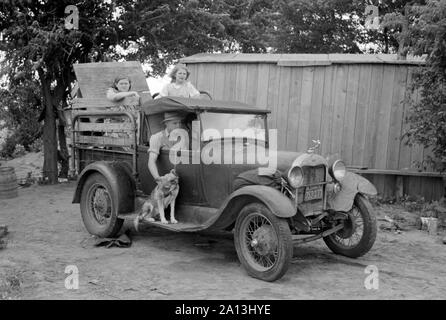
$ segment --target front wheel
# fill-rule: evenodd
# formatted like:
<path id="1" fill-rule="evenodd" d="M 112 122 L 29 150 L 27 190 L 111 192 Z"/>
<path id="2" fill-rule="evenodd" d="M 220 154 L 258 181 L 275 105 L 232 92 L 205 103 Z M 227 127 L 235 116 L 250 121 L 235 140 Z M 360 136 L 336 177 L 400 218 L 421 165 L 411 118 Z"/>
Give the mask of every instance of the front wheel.
<path id="1" fill-rule="evenodd" d="M 116 199 L 114 199 L 111 186 L 103 175 L 99 173 L 94 173 L 88 176 L 82 190 L 80 205 L 81 213 L 84 224 L 89 233 L 101 237 L 114 237 L 120 230 L 123 223 L 123 219 L 118 218 L 117 206 Z"/>
<path id="2" fill-rule="evenodd" d="M 367 253 L 372 247 L 376 239 L 377 229 L 376 217 L 375 216 L 374 211 L 369 201 L 362 194 L 357 194 L 354 200 L 354 204 L 351 210 L 347 212 L 348 218 L 344 222 L 344 228 L 335 233 L 323 238 L 328 247 L 335 253 L 343 255 L 348 257 L 355 258 L 359 257 Z"/>
<path id="3" fill-rule="evenodd" d="M 254 277 L 266 281 L 274 281 L 282 277 L 287 271 L 291 261 L 293 252 L 292 238 L 288 224 L 285 219 L 278 218 L 264 205 L 260 203 L 251 203 L 244 207 L 237 218 L 235 228 L 234 237 L 237 254 L 240 261 L 249 274 Z"/>

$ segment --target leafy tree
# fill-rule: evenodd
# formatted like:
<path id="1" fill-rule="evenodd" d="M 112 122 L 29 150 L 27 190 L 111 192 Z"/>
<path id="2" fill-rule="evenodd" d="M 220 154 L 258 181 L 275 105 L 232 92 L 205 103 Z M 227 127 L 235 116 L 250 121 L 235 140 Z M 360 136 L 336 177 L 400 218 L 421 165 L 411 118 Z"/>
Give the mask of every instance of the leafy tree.
<path id="1" fill-rule="evenodd" d="M 57 183 L 57 155 L 56 118 L 63 119 L 61 110 L 62 104 L 66 99 L 70 85 L 73 80 L 72 64 L 76 62 L 99 61 L 112 45 L 116 44 L 117 40 L 115 34 L 114 28 L 110 27 L 112 19 L 112 5 L 99 0 L 85 1 L 77 1 L 76 5 L 81 13 L 78 30 L 65 28 L 65 7 L 74 3 L 70 1 L 25 1 L 4 1 L 0 6 L 0 30 L 2 30 L 2 40 L 0 44 L 0 50 L 6 52 L 5 56 L 3 72 L 11 80 L 37 80 L 40 86 L 42 100 L 44 107 L 44 128 L 43 132 L 44 150 L 44 175 L 52 183 Z M 66 150 L 65 136 L 60 130 L 60 142 L 61 150 Z"/>
<path id="2" fill-rule="evenodd" d="M 2 126 L 6 128 L 14 128 L 11 135 L 7 139 L 5 146 L 5 150 L 2 150 L 3 156 L 11 156 L 14 148 L 16 144 L 22 144 L 28 151 L 31 144 L 42 135 L 42 126 L 38 119 L 41 112 L 41 100 L 39 87 L 36 81 L 25 81 L 19 84 L 12 82 L 8 90 L 0 87 L 0 101 L 3 101 L 0 105 L 0 117 L 3 121 Z"/>
<path id="3" fill-rule="evenodd" d="M 265 48 L 261 42 L 259 27 L 253 23 L 258 17 L 257 13 L 267 1 L 217 0 L 199 0 L 145 1 L 139 0 L 131 2 L 121 0 L 117 0 L 115 4 L 119 14 L 117 30 L 123 48 L 131 51 L 126 58 L 131 60 L 136 59 L 152 64 L 154 74 L 161 74 L 165 72 L 166 67 L 182 57 L 202 52 L 224 52 L 241 50 L 245 52 L 264 52 Z"/>
<path id="4" fill-rule="evenodd" d="M 435 158 L 429 160 L 438 161 L 440 171 L 446 169 L 446 41 L 446 0 L 430 0 L 424 5 L 412 6 L 410 12 L 412 24 L 409 29 L 410 34 L 408 42 L 409 52 L 418 55 L 427 54 L 426 66 L 419 69 L 414 75 L 412 90 L 419 90 L 421 98 L 418 103 L 414 103 L 410 113 L 407 119 L 410 125 L 406 134 L 411 143 L 420 143 L 426 147 L 431 147 Z"/>
<path id="5" fill-rule="evenodd" d="M 362 1 L 340 0 L 275 0 L 269 13 L 271 23 L 268 27 L 268 32 L 264 35 L 268 38 L 268 42 L 275 52 L 292 53 L 360 53 L 361 51 L 358 45 L 363 41 L 365 33 L 360 23 L 365 6 Z"/>

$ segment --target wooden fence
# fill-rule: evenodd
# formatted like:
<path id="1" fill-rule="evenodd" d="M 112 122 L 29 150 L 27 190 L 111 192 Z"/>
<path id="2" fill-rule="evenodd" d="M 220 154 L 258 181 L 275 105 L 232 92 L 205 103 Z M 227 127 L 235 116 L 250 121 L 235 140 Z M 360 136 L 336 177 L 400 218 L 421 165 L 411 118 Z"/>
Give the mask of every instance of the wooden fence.
<path id="1" fill-rule="evenodd" d="M 307 54 L 200 54 L 182 59 L 191 72 L 190 81 L 200 90 L 208 91 L 215 100 L 235 100 L 266 107 L 272 111 L 269 127 L 278 129 L 278 149 L 306 151 L 312 140 L 320 139 L 321 143 L 321 151 L 322 155 L 339 154 L 348 165 L 385 170 L 417 170 L 417 163 L 421 163 L 429 151 L 418 145 L 410 147 L 405 144 L 402 138 L 406 125 L 404 120 L 409 110 L 409 105 L 405 100 L 410 94 L 409 86 L 414 69 L 423 64 L 422 59 L 397 60 L 395 55 Z M 431 185 L 427 186 L 431 191 L 425 197 L 435 199 L 442 195 L 442 182 L 434 192 Z M 424 190 L 423 183 L 431 184 L 432 180 L 426 179 L 417 190 Z M 410 96 L 416 101 L 420 98 L 416 92 Z M 437 180 L 441 181 L 441 176 L 437 174 Z M 434 167 L 426 170 L 433 171 Z"/>

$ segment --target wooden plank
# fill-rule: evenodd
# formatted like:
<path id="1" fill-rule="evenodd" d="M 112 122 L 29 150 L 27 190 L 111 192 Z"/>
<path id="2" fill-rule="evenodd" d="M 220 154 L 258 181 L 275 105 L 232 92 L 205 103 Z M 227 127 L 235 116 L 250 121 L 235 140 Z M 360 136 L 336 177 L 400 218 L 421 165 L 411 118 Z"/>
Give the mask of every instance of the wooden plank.
<path id="1" fill-rule="evenodd" d="M 246 95 L 245 99 L 247 103 L 251 105 L 255 105 L 257 100 L 257 80 L 259 77 L 259 64 L 250 64 L 248 65 L 247 66 L 247 72 L 246 91 Z"/>
<path id="2" fill-rule="evenodd" d="M 280 82 L 278 104 L 277 112 L 278 130 L 278 146 L 279 150 L 284 150 L 288 133 L 287 128 L 287 124 L 289 105 L 290 88 L 291 76 L 291 68 L 287 67 L 279 67 L 280 71 Z"/>
<path id="3" fill-rule="evenodd" d="M 110 62 L 90 63 L 74 64 L 73 66 L 80 89 L 84 98 L 100 98 L 105 97 L 107 89 L 111 87 L 115 78 L 118 76 L 127 76 L 132 81 L 131 90 L 138 91 L 147 91 L 149 90 L 144 72 L 143 71 L 140 63 L 136 61 L 128 61 L 126 62 Z"/>
<path id="4" fill-rule="evenodd" d="M 308 142 L 310 123 L 310 117 L 312 105 L 313 75 L 314 77 L 314 67 L 303 67 L 302 82 L 301 106 L 299 119 L 298 130 L 298 139 L 297 150 L 307 151 L 308 147 Z"/>
<path id="5" fill-rule="evenodd" d="M 274 65 L 269 65 L 268 93 L 267 102 L 268 100 L 268 109 L 271 110 L 271 116 L 268 124 L 269 128 L 276 129 L 278 128 L 277 121 L 277 109 L 278 101 L 279 95 L 278 97 L 278 92 L 280 85 L 280 70 L 278 66 Z"/>
<path id="6" fill-rule="evenodd" d="M 356 106 L 356 116 L 354 124 L 353 144 L 352 155 L 352 159 L 351 163 L 357 165 L 363 166 L 367 165 L 364 159 L 364 154 L 366 146 L 367 114 L 368 116 L 369 101 L 372 72 L 372 65 L 361 65 L 361 69 L 359 81 L 359 85 Z"/>
<path id="7" fill-rule="evenodd" d="M 347 87 L 346 100 L 344 114 L 344 124 L 342 133 L 341 156 L 346 164 L 352 164 L 352 158 L 354 139 L 355 124 L 356 114 L 356 109 L 359 85 L 361 68 L 359 65 L 350 65 L 348 68 L 348 74 Z"/>
<path id="8" fill-rule="evenodd" d="M 135 129 L 133 125 L 129 122 L 115 123 L 94 123 L 78 122 L 75 130 L 78 131 L 89 131 L 102 132 L 123 131 L 133 130 Z"/>
<path id="9" fill-rule="evenodd" d="M 385 168 L 392 169 L 398 169 L 400 153 L 399 153 L 401 141 L 402 119 L 404 108 L 404 102 L 407 78 L 407 66 L 396 66 L 395 77 L 391 107 L 390 122 L 388 137 L 387 164 Z"/>
<path id="10" fill-rule="evenodd" d="M 210 77 L 209 73 L 211 70 L 208 65 L 203 64 L 199 64 L 197 70 L 197 79 L 195 83 L 191 81 L 192 84 L 200 91 L 210 91 L 209 85 L 209 81 Z M 213 77 L 212 79 L 212 85 L 213 83 Z"/>
<path id="11" fill-rule="evenodd" d="M 214 100 L 223 100 L 227 97 L 224 96 L 225 72 L 225 68 L 223 64 L 215 64 L 215 71 L 214 76 L 213 89 L 210 93 Z"/>
<path id="12" fill-rule="evenodd" d="M 385 175 L 393 175 L 398 176 L 396 175 L 405 176 L 409 176 L 430 177 L 441 177 L 446 175 L 439 172 L 430 172 L 406 170 L 400 170 L 378 169 L 357 169 L 347 166 L 348 171 L 361 174 Z"/>
<path id="13" fill-rule="evenodd" d="M 385 199 L 394 200 L 396 197 L 396 176 L 386 175 L 382 177 L 384 178 L 384 185 L 383 194 Z"/>
<path id="14" fill-rule="evenodd" d="M 409 125 L 406 121 L 406 117 L 408 116 L 411 106 L 408 100 L 414 94 L 408 89 L 412 81 L 414 68 L 408 68 L 407 77 L 405 87 L 406 87 L 405 94 L 405 101 L 403 104 L 403 113 L 401 117 L 401 136 L 403 136 L 405 132 L 409 129 Z M 407 169 L 411 167 L 411 146 L 407 145 L 408 139 L 404 138 L 400 140 L 399 151 L 399 155 L 400 153 L 399 159 L 398 168 L 403 169 Z"/>
<path id="15" fill-rule="evenodd" d="M 420 197 L 422 196 L 421 191 L 421 181 L 422 177 L 417 176 L 415 177 L 409 177 L 409 181 L 407 187 L 407 194 L 414 197 Z"/>
<path id="16" fill-rule="evenodd" d="M 363 165 L 374 169 L 375 164 L 377 144 L 376 140 L 377 132 L 377 127 L 378 115 L 380 103 L 380 98 L 382 90 L 383 83 L 384 69 L 384 65 L 372 65 L 372 74 L 370 86 L 370 91 L 368 103 L 367 114 L 366 139 L 364 153 L 364 160 Z"/>
<path id="17" fill-rule="evenodd" d="M 395 191 L 396 201 L 401 201 L 404 195 L 404 191 L 403 176 L 396 176 L 395 187 Z"/>
<path id="18" fill-rule="evenodd" d="M 374 185 L 376 188 L 378 192 L 378 196 L 380 196 L 385 199 L 385 176 L 378 175 L 380 176 L 374 176 Z"/>
<path id="19" fill-rule="evenodd" d="M 324 83 L 325 71 L 326 67 L 314 67 L 314 72 L 312 88 L 312 94 L 310 116 L 310 123 L 309 134 L 308 138 L 307 145 L 310 146 L 314 145 L 312 141 L 315 140 L 321 140 L 320 132 L 322 117 L 322 108 L 324 92 Z M 320 150 L 316 151 L 320 153 Z"/>
<path id="20" fill-rule="evenodd" d="M 414 168 L 422 168 L 423 156 L 423 151 L 424 147 L 418 143 L 414 143 L 412 146 L 411 151 L 411 167 Z M 420 100 L 421 94 L 420 89 L 416 89 L 413 96 L 414 101 L 415 105 Z"/>
<path id="21" fill-rule="evenodd" d="M 255 104 L 258 106 L 263 107 L 268 107 L 268 93 L 269 77 L 269 73 L 270 67 L 268 64 L 262 63 L 258 65 L 258 75 L 257 79 L 252 79 L 252 81 L 258 80 L 257 81 L 257 89 L 256 100 Z"/>
<path id="22" fill-rule="evenodd" d="M 192 64 L 190 65 L 188 64 L 186 65 L 190 73 L 190 75 L 188 79 L 191 83 L 195 85 L 197 84 L 199 75 L 200 75 L 198 71 L 199 67 L 200 66 L 196 64 Z M 170 77 L 169 80 L 170 82 Z"/>
<path id="23" fill-rule="evenodd" d="M 431 179 L 432 178 L 424 177 L 423 177 L 422 176 L 420 184 L 421 182 L 420 190 L 421 194 L 422 194 L 426 201 L 432 201 L 433 197 L 433 183 Z"/>
<path id="24" fill-rule="evenodd" d="M 86 144 L 90 145 L 111 146 L 115 145 L 120 146 L 132 146 L 133 144 L 133 139 L 131 138 L 118 138 L 107 136 L 86 136 L 78 135 L 75 140 L 76 144 Z"/>
<path id="25" fill-rule="evenodd" d="M 248 68 L 247 64 L 243 63 L 244 64 L 237 64 L 237 68 L 236 89 L 236 101 L 238 101 L 246 103 L 246 90 L 247 86 L 248 76 L 247 71 L 248 73 Z"/>
<path id="26" fill-rule="evenodd" d="M 377 123 L 376 142 L 377 146 L 376 151 L 376 157 L 375 162 L 373 166 L 375 168 L 382 169 L 386 168 L 388 145 L 389 141 L 389 136 L 388 136 L 390 124 L 390 119 L 392 100 L 394 82 L 395 72 L 395 66 L 390 65 L 385 67 L 384 71 L 383 84 L 382 92 L 381 92 L 379 109 L 377 117 Z"/>
<path id="27" fill-rule="evenodd" d="M 334 106 L 333 97 L 333 93 L 335 89 L 335 66 L 328 66 L 325 68 L 323 97 L 321 119 L 320 135 L 321 145 L 321 154 L 325 157 L 331 153 L 331 141 L 333 122 L 333 104 Z"/>
<path id="28" fill-rule="evenodd" d="M 229 64 L 225 65 L 225 75 L 224 90 L 224 94 L 227 100 L 231 101 L 236 100 L 236 89 L 237 69 L 236 65 L 232 64 Z"/>
<path id="29" fill-rule="evenodd" d="M 335 69 L 336 88 L 334 92 L 333 126 L 332 134 L 331 147 L 331 154 L 341 156 L 342 135 L 344 123 L 344 116 L 346 97 L 347 90 L 348 70 L 348 66 L 344 65 L 337 65 Z"/>
<path id="30" fill-rule="evenodd" d="M 291 74 L 289 98 L 287 123 L 286 127 L 287 137 L 286 142 L 285 149 L 291 151 L 298 151 L 297 147 L 298 141 L 298 132 L 299 116 L 301 108 L 302 83 L 303 73 L 303 68 L 299 68 L 290 68 Z"/>
<path id="31" fill-rule="evenodd" d="M 432 179 L 433 190 L 432 191 L 432 199 L 435 200 L 439 200 L 443 197 L 445 196 L 445 187 L 446 179 L 444 183 L 443 178 L 435 178 L 437 179 Z"/>

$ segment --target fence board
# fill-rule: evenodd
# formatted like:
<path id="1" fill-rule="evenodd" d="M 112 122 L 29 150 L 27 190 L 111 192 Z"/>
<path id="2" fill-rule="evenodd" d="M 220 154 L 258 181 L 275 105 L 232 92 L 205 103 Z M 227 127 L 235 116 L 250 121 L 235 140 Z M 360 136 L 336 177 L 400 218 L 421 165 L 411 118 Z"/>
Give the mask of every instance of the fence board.
<path id="1" fill-rule="evenodd" d="M 236 91 L 235 100 L 243 102 L 246 102 L 247 87 L 247 83 L 248 77 L 247 79 L 248 65 L 246 64 L 238 64 L 237 67 L 236 89 Z"/>
<path id="2" fill-rule="evenodd" d="M 324 92 L 324 85 L 325 67 L 314 67 L 314 71 L 312 96 L 311 103 L 310 122 L 309 133 L 307 144 L 307 146 L 313 145 L 312 140 L 320 140 L 320 132 L 322 113 L 322 108 Z"/>
<path id="3" fill-rule="evenodd" d="M 352 165 L 360 164 L 364 164 L 364 153 L 366 145 L 367 112 L 370 92 L 370 88 L 372 73 L 372 65 L 367 65 L 362 67 L 359 80 L 359 85 L 357 101 L 356 106 L 356 115 L 354 129 L 354 134 L 352 156 Z"/>
<path id="4" fill-rule="evenodd" d="M 277 118 L 278 124 L 278 128 L 283 128 L 284 130 L 278 130 L 278 147 L 281 151 L 285 148 L 287 136 L 294 133 L 286 131 L 286 127 L 288 117 L 289 101 L 290 92 L 291 72 L 291 68 L 285 67 L 280 67 L 280 79 L 281 79 L 279 91 L 278 103 Z"/>
<path id="5" fill-rule="evenodd" d="M 246 93 L 245 102 L 252 105 L 256 104 L 257 98 L 257 80 L 259 77 L 259 71 L 258 64 L 250 64 L 252 65 L 248 65 L 247 74 L 246 89 Z"/>
<path id="6" fill-rule="evenodd" d="M 302 68 L 289 68 L 291 71 L 291 85 L 290 90 L 288 114 L 287 121 L 287 127 L 286 134 L 287 132 L 286 143 L 286 150 L 297 150 L 298 136 L 299 112 L 301 108 L 300 101 L 301 103 L 302 85 Z"/>
<path id="7" fill-rule="evenodd" d="M 259 64 L 258 67 L 257 87 L 256 90 L 256 105 L 260 106 L 261 107 L 268 107 L 268 96 L 269 74 L 270 66 L 267 64 Z M 253 82 L 257 79 L 252 79 Z"/>
<path id="8" fill-rule="evenodd" d="M 390 125 L 388 135 L 387 133 L 388 139 L 387 161 L 386 168 L 388 169 L 398 169 L 399 155 L 400 146 L 401 128 L 402 124 L 401 119 L 403 114 L 406 80 L 407 82 L 407 68 L 403 66 L 396 66 L 395 79 L 393 86 L 393 92 L 391 108 L 390 121 Z"/>
<path id="9" fill-rule="evenodd" d="M 329 153 L 341 155 L 342 135 L 344 123 L 344 116 L 346 97 L 347 90 L 348 70 L 348 65 L 336 65 L 336 86 L 334 100 L 335 98 L 334 104 L 333 125 L 331 145 L 331 152 Z"/>
<path id="10" fill-rule="evenodd" d="M 326 68 L 325 69 L 324 88 L 323 97 L 323 101 L 321 119 L 320 133 L 321 147 L 321 152 L 323 156 L 330 154 L 331 150 L 331 141 L 333 122 L 333 97 L 335 86 L 335 68 L 331 66 Z"/>
<path id="11" fill-rule="evenodd" d="M 389 138 L 388 135 L 390 123 L 390 117 L 392 101 L 393 89 L 393 85 L 395 74 L 395 66 L 392 65 L 385 68 L 384 71 L 383 82 L 383 86 L 380 99 L 380 103 L 377 120 L 376 151 L 376 157 L 375 162 L 373 167 L 380 169 L 385 169 L 387 156 L 388 142 Z"/>
<path id="12" fill-rule="evenodd" d="M 236 85 L 237 73 L 236 75 L 237 70 L 237 66 L 233 64 L 226 64 L 225 67 L 224 92 L 224 96 L 229 100 L 235 100 Z"/>
<path id="13" fill-rule="evenodd" d="M 219 100 L 223 100 L 225 99 L 224 92 L 224 87 L 226 72 L 225 74 L 225 69 L 224 65 L 220 64 L 216 64 L 215 67 L 213 89 L 211 92 L 209 92 L 213 99 Z"/>
<path id="14" fill-rule="evenodd" d="M 302 84 L 302 92 L 308 93 L 301 95 L 301 101 L 299 113 L 298 136 L 298 150 L 307 150 L 308 146 L 308 140 L 310 123 L 311 103 L 312 96 L 311 96 L 313 81 L 314 71 L 314 67 L 303 67 Z"/>
<path id="15" fill-rule="evenodd" d="M 408 138 L 404 138 L 399 140 L 399 159 L 398 168 L 403 169 L 410 168 L 412 167 L 411 162 L 411 146 L 406 144 Z M 410 105 L 408 101 L 403 102 L 403 112 L 400 119 L 401 125 L 401 130 L 400 137 L 403 137 L 404 134 L 409 127 L 409 124 L 405 120 L 410 110 Z M 412 81 L 413 73 L 413 68 L 408 68 L 406 83 L 407 88 L 405 91 L 405 100 L 410 99 L 414 94 L 410 91 L 409 86 Z"/>
<path id="16" fill-rule="evenodd" d="M 271 111 L 271 116 L 268 124 L 270 128 L 278 129 L 277 122 L 277 112 L 278 96 L 278 92 L 280 83 L 280 79 L 279 74 L 280 68 L 269 64 L 269 68 L 268 91 L 268 107 Z"/>
<path id="17" fill-rule="evenodd" d="M 356 108 L 359 84 L 361 67 L 357 65 L 350 65 L 348 68 L 348 76 L 347 87 L 346 100 L 344 114 L 344 121 L 345 125 L 343 127 L 342 135 L 341 154 L 346 164 L 352 164 L 352 157 L 354 137 L 354 132 L 355 126 L 354 126 L 356 115 Z"/>

